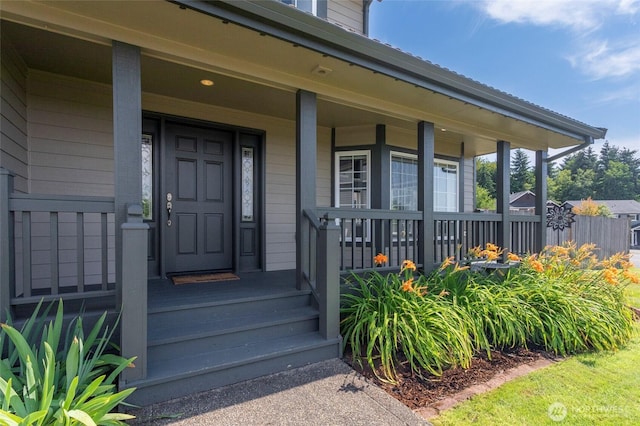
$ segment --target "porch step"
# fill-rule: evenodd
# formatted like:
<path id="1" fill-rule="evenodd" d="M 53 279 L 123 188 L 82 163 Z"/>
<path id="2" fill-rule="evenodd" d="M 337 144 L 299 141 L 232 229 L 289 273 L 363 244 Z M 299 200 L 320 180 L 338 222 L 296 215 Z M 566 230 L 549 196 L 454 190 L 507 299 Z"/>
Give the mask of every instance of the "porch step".
<path id="1" fill-rule="evenodd" d="M 310 291 L 303 291 L 292 288 L 277 288 L 273 283 L 269 292 L 251 292 L 239 287 L 236 294 L 229 288 L 225 289 L 224 297 L 212 293 L 192 298 L 181 297 L 175 306 L 170 306 L 166 298 L 160 303 L 149 306 L 148 331 L 147 376 L 144 380 L 126 384 L 138 388 L 127 401 L 142 406 L 274 373 L 340 356 L 340 339 L 326 340 L 319 335 L 319 312 L 312 304 L 313 298 Z"/>
<path id="2" fill-rule="evenodd" d="M 126 401 L 136 405 L 143 406 L 227 385 L 329 359 L 339 357 L 339 348 L 341 343 L 339 339 L 325 340 L 316 331 L 266 340 L 248 342 L 241 346 L 221 349 L 198 353 L 182 354 L 168 360 L 161 360 L 149 355 L 147 370 L 149 375 L 145 380 L 131 383 L 127 385 L 139 389 Z"/>

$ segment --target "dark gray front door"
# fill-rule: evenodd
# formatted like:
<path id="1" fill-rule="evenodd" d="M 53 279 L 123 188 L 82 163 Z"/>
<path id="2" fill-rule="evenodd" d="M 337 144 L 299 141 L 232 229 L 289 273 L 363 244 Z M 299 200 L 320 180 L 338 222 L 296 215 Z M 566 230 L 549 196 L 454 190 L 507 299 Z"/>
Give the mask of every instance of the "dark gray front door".
<path id="1" fill-rule="evenodd" d="M 233 267 L 232 166 L 233 132 L 228 131 L 176 123 L 166 122 L 166 167 L 164 192 L 162 201 L 165 207 L 170 198 L 171 209 L 168 219 L 164 224 L 166 235 L 165 261 L 167 273 L 213 270 L 229 270 Z"/>

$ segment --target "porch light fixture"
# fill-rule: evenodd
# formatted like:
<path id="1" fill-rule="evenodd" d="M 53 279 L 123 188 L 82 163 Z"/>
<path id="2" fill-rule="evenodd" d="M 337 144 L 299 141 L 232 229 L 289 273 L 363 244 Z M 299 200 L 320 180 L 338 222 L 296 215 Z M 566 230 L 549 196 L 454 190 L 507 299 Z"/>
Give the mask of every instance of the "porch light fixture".
<path id="1" fill-rule="evenodd" d="M 199 81 L 204 86 L 205 86 L 209 87 L 214 85 L 214 82 L 211 80 L 207 79 L 203 79 Z"/>
<path id="2" fill-rule="evenodd" d="M 330 68 L 319 65 L 312 70 L 312 73 L 317 75 L 324 76 L 325 76 L 331 73 L 333 71 Z"/>

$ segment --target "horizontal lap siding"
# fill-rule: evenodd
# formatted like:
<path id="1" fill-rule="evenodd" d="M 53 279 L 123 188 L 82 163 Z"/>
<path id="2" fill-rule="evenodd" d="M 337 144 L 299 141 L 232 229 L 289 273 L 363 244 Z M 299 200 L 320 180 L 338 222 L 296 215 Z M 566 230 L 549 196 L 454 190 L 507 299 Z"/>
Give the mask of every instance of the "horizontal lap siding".
<path id="1" fill-rule="evenodd" d="M 295 122 L 266 116 L 186 101 L 145 93 L 143 97 L 143 108 L 150 111 L 256 129 L 265 131 L 265 150 L 266 179 L 265 184 L 266 270 L 290 269 L 295 268 L 296 251 L 295 240 L 296 182 Z M 331 130 L 321 127 L 318 131 L 318 158 L 317 199 L 319 204 L 329 205 L 331 197 L 331 175 L 330 170 Z"/>
<path id="2" fill-rule="evenodd" d="M 0 65 L 1 69 L 0 106 L 0 166 L 11 171 L 15 174 L 14 185 L 17 192 L 28 192 L 28 150 L 27 127 L 27 67 L 6 39 L 2 38 Z"/>
<path id="3" fill-rule="evenodd" d="M 363 33 L 363 0 L 329 0 L 327 6 L 327 19 L 331 22 L 337 23 L 359 33 Z"/>
<path id="4" fill-rule="evenodd" d="M 475 162 L 474 158 L 463 158 L 462 161 L 461 167 L 463 171 L 463 184 L 464 204 L 459 211 L 468 212 L 473 212 L 475 209 L 474 201 L 475 199 L 474 193 L 475 189 L 475 179 L 474 166 Z"/>
<path id="5" fill-rule="evenodd" d="M 31 71 L 29 77 L 29 93 L 28 97 L 29 129 L 31 152 L 31 192 L 45 194 L 113 196 L 113 152 L 112 95 L 110 86 L 38 71 Z"/>

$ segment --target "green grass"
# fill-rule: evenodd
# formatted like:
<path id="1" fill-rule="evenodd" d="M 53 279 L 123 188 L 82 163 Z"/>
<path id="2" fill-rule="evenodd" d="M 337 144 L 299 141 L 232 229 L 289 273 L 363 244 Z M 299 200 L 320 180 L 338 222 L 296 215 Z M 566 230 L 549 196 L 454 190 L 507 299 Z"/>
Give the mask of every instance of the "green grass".
<path id="1" fill-rule="evenodd" d="M 636 284 L 631 284 L 625 289 L 625 293 L 630 304 L 635 307 L 640 308 L 640 285 Z M 640 277 L 640 268 L 631 268 L 630 271 L 634 273 Z"/>
<path id="2" fill-rule="evenodd" d="M 445 412 L 440 416 L 431 420 L 434 425 L 495 425 L 499 424 L 520 425 L 556 425 L 560 424 L 581 425 L 609 425 L 640 424 L 640 339 L 640 325 L 636 325 L 634 338 L 622 349 L 616 352 L 601 352 L 578 355 L 505 384 L 491 392 L 477 396 Z M 630 285 L 625 293 L 632 303 L 640 302 L 640 285 Z M 553 414 L 563 414 L 566 408 L 566 417 L 560 421 L 553 421 L 549 414 L 549 407 L 553 404 L 560 409 Z"/>

